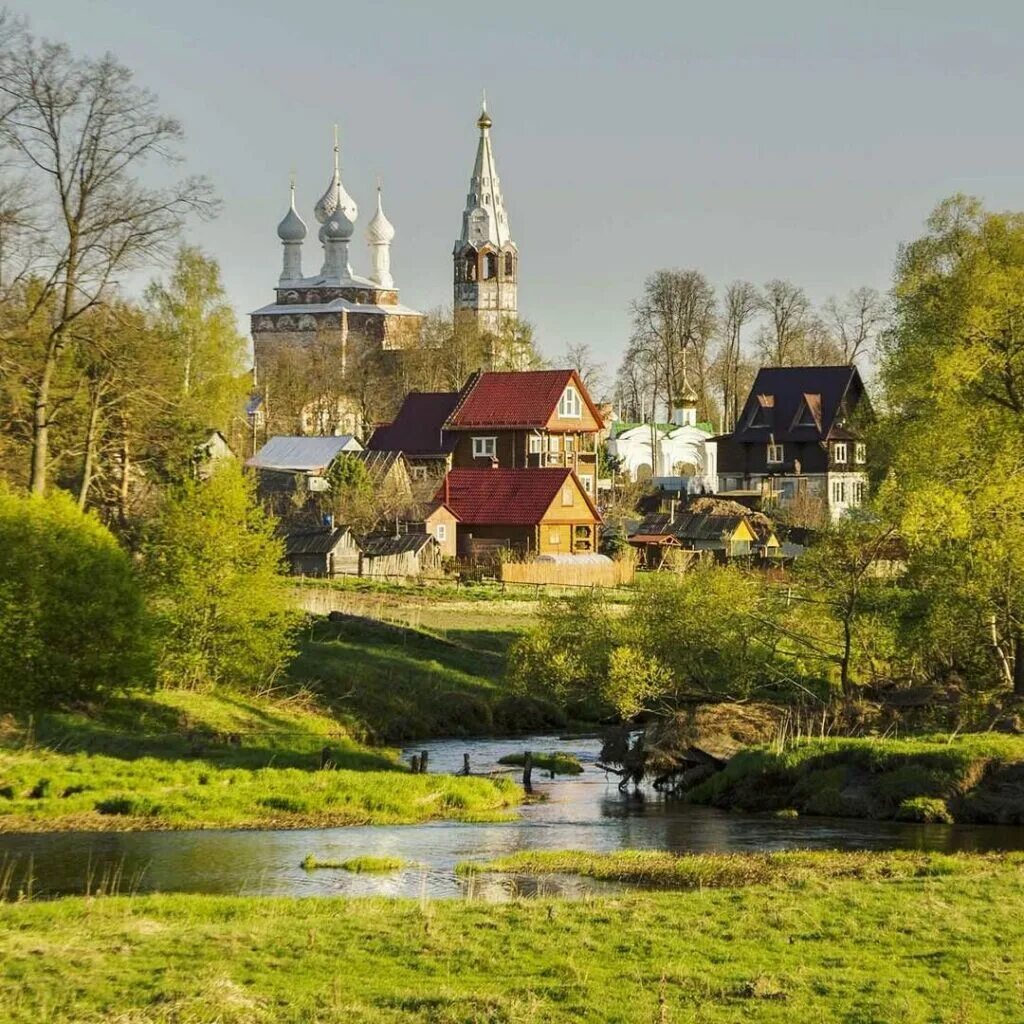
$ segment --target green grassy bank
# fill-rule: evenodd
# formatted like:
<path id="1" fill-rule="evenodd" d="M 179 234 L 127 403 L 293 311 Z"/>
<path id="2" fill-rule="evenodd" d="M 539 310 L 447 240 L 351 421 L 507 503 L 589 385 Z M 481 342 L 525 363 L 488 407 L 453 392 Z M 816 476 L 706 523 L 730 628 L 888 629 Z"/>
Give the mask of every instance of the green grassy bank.
<path id="1" fill-rule="evenodd" d="M 444 637 L 427 630 L 364 618 L 338 620 L 316 619 L 305 634 L 300 653 L 289 671 L 294 683 L 310 689 L 324 705 L 343 718 L 354 729 L 377 742 L 396 743 L 419 738 L 529 732 L 564 728 L 567 720 L 562 710 L 543 701 L 510 695 L 504 681 L 505 649 L 518 633 L 499 625 L 485 629 L 485 620 L 476 623 L 464 618 L 462 630 Z"/>
<path id="2" fill-rule="evenodd" d="M 689 792 L 688 799 L 694 802 L 750 811 L 795 810 L 799 813 L 930 822 L 958 822 L 1024 824 L 1024 737 L 985 733 L 949 737 L 937 736 L 900 740 L 864 739 L 805 740 L 780 751 L 767 748 L 749 749 L 734 756 L 723 770 Z"/>
<path id="3" fill-rule="evenodd" d="M 522 792 L 508 781 L 410 775 L 391 750 L 371 749 L 354 740 L 338 720 L 316 709 L 310 699 L 274 700 L 217 692 L 163 691 L 118 698 L 90 712 L 51 714 L 20 723 L 7 720 L 0 736 L 0 831 L 71 829 L 105 830 L 234 827 L 293 827 L 415 822 L 432 819 L 488 820 L 507 816 Z"/>
<path id="4" fill-rule="evenodd" d="M 565 902 L 537 900 L 495 906 L 481 903 L 169 896 L 74 899 L 0 906 L 0 993 L 5 1021 L 60 1024 L 327 1024 L 334 1021 L 451 1024 L 578 1024 L 733 1024 L 807 1021 L 918 1024 L 993 1024 L 1024 1019 L 1024 932 L 1019 923 L 1024 877 L 1019 863 L 967 858 L 958 872 L 891 877 L 839 878 L 810 874 L 802 881 Z"/>

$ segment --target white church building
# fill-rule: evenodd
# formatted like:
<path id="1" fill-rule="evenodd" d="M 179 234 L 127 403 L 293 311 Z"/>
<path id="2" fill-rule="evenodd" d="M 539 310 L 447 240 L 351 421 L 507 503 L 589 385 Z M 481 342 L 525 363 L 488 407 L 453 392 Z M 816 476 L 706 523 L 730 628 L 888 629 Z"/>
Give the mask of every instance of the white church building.
<path id="1" fill-rule="evenodd" d="M 681 395 L 672 409 L 671 423 L 631 423 L 616 421 L 612 423 L 607 444 L 608 454 L 620 460 L 620 468 L 634 480 L 649 481 L 662 488 L 690 494 L 713 493 L 717 490 L 717 444 L 712 439 L 714 434 L 711 424 L 697 422 L 697 393 L 685 382 Z"/>

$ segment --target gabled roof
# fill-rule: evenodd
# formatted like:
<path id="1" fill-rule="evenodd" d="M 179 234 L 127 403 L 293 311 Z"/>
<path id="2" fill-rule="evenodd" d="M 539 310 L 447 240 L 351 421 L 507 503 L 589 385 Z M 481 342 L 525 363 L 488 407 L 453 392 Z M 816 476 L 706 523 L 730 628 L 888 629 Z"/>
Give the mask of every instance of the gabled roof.
<path id="1" fill-rule="evenodd" d="M 345 537 L 351 530 L 346 526 L 340 526 L 335 528 L 321 528 L 287 531 L 284 535 L 285 551 L 287 556 L 321 554 L 329 554 Z"/>
<path id="2" fill-rule="evenodd" d="M 302 472 L 323 474 L 341 451 L 359 452 L 362 448 L 352 435 L 341 435 L 328 437 L 274 436 L 246 462 L 247 466 L 259 469 L 289 472 Z"/>
<path id="3" fill-rule="evenodd" d="M 485 469 L 453 469 L 447 476 L 447 503 L 462 524 L 531 526 L 542 522 L 547 511 L 559 494 L 563 484 L 571 478 L 598 522 L 601 516 L 571 470 L 565 468 L 521 469 L 491 468 Z M 442 499 L 446 493 L 443 485 L 435 497 Z"/>
<path id="4" fill-rule="evenodd" d="M 646 517 L 641 523 L 636 532 L 630 539 L 636 541 L 647 541 L 652 538 L 672 538 L 682 541 L 722 541 L 725 536 L 731 537 L 742 525 L 746 525 L 752 534 L 755 534 L 745 517 L 737 515 L 717 515 L 685 513 L 667 514 L 659 514 Z"/>
<path id="5" fill-rule="evenodd" d="M 836 425 L 845 401 L 850 413 L 863 396 L 864 388 L 856 366 L 838 366 L 784 367 L 764 367 L 759 370 L 732 437 L 738 442 L 766 442 L 772 439 L 776 442 L 821 441 L 828 437 Z M 801 424 L 807 410 L 814 424 Z"/>
<path id="6" fill-rule="evenodd" d="M 446 426 L 453 430 L 486 428 L 523 429 L 544 427 L 556 411 L 561 396 L 570 383 L 574 385 L 599 426 L 603 423 L 600 413 L 574 369 L 529 371 L 481 372 L 471 377 L 460 394 L 458 405 L 449 417 Z"/>
<path id="7" fill-rule="evenodd" d="M 397 536 L 390 534 L 371 535 L 361 538 L 360 547 L 364 555 L 370 558 L 388 556 L 410 552 L 418 554 L 425 546 L 438 543 L 433 536 L 427 533 L 405 533 Z"/>
<path id="8" fill-rule="evenodd" d="M 394 421 L 376 428 L 366 445 L 368 450 L 379 451 L 400 451 L 410 456 L 417 457 L 441 456 L 449 454 L 454 448 L 457 437 L 446 433 L 443 429 L 445 422 L 456 406 L 460 397 L 460 392 L 411 392 L 406 397 Z"/>

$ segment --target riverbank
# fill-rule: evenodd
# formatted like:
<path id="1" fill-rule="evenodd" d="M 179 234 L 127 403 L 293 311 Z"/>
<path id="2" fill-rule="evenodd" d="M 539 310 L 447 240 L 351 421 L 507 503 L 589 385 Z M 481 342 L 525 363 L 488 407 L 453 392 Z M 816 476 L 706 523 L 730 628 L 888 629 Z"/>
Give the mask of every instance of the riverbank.
<path id="1" fill-rule="evenodd" d="M 924 822 L 1024 825 L 1024 737 L 987 733 L 901 739 L 831 739 L 798 741 L 781 750 L 765 747 L 741 751 L 730 759 L 724 768 L 686 793 L 687 800 L 717 807 L 756 812 L 794 812 L 802 814 Z"/>
<path id="2" fill-rule="evenodd" d="M 392 749 L 370 748 L 352 738 L 343 723 L 320 710 L 308 694 L 290 699 L 259 698 L 231 693 L 162 690 L 119 697 L 90 712 L 54 713 L 23 722 L 5 719 L 0 737 L 0 832 L 82 830 L 105 831 L 224 828 L 295 828 L 363 824 L 403 824 L 434 820 L 484 821 L 506 819 L 523 796 L 519 788 L 506 780 L 410 774 Z"/>
<path id="3" fill-rule="evenodd" d="M 1024 957 L 1024 936 L 1018 922 L 1024 875 L 1019 864 L 963 857 L 963 870 L 894 878 L 811 878 L 798 882 L 570 901 L 528 900 L 502 905 L 463 902 L 167 896 L 79 898 L 0 905 L 0 996 L 11 1024 L 119 1021 L 135 1024 L 293 1024 L 340 1019 L 356 1022 L 522 1022 L 620 1024 L 697 1021 L 707 1024 L 817 1020 L 1000 1023 L 1020 1018 L 1024 1009 L 1015 965 Z"/>

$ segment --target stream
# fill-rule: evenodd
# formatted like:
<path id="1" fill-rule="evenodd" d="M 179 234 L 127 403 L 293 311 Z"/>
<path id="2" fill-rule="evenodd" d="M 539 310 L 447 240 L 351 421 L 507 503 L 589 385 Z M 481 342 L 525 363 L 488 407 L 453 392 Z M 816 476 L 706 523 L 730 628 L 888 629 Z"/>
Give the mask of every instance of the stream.
<path id="1" fill-rule="evenodd" d="M 468 752 L 474 774 L 497 768 L 498 758 L 507 753 L 565 751 L 576 754 L 586 769 L 582 775 L 551 781 L 535 768 L 534 790 L 548 799 L 522 807 L 518 821 L 496 824 L 429 823 L 417 825 L 262 831 L 214 830 L 109 833 L 87 832 L 0 834 L 0 883 L 7 879 L 11 895 L 31 884 L 32 895 L 50 896 L 100 891 L 309 896 L 338 895 L 447 898 L 466 896 L 504 901 L 514 895 L 556 895 L 570 897 L 619 891 L 619 885 L 563 876 L 520 877 L 484 875 L 462 880 L 454 875 L 457 862 L 491 858 L 521 851 L 573 849 L 600 852 L 628 849 L 656 849 L 677 852 L 742 852 L 793 849 L 921 849 L 950 852 L 1024 849 L 1024 827 L 932 825 L 811 817 L 787 820 L 684 805 L 645 789 L 640 795 L 619 793 L 616 778 L 595 767 L 600 741 L 546 736 L 513 739 L 438 740 L 419 744 L 403 753 L 404 758 L 426 749 L 431 772 L 457 772 Z M 321 860 L 342 860 L 359 855 L 400 857 L 410 866 L 391 874 L 355 874 L 341 870 L 304 870 L 299 864 L 309 853 Z"/>

